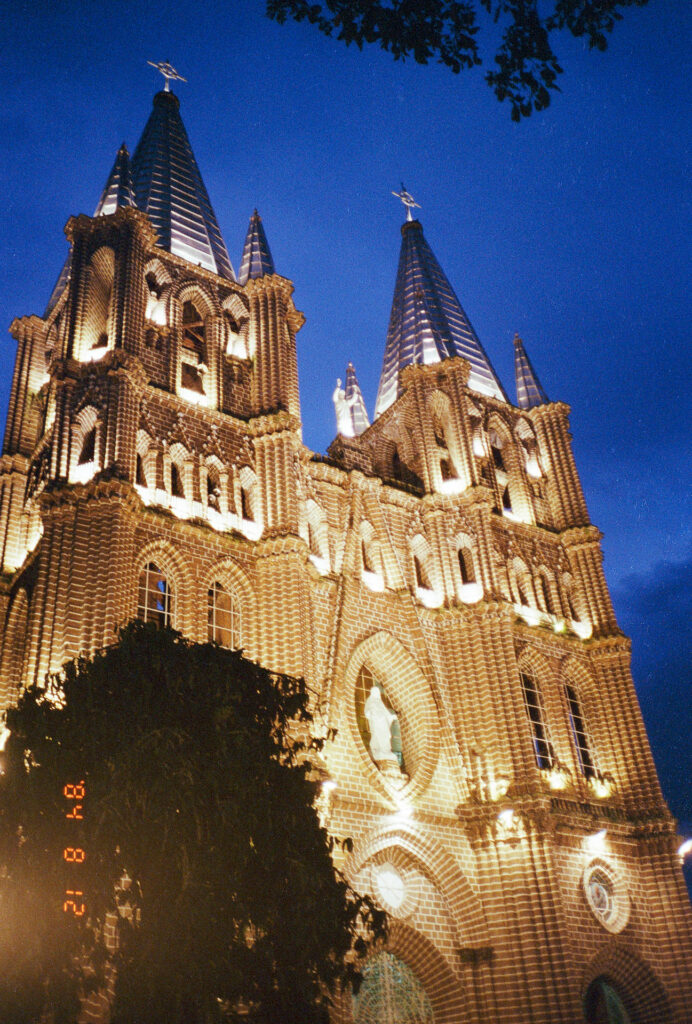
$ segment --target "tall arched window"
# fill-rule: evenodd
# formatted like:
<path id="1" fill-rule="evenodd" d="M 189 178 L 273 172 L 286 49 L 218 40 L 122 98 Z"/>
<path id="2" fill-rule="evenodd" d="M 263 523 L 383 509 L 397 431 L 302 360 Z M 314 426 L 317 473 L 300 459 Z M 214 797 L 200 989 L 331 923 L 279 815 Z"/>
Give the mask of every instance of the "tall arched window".
<path id="1" fill-rule="evenodd" d="M 239 602 L 235 594 L 224 588 L 222 584 L 217 581 L 208 589 L 208 639 L 222 646 L 233 649 L 238 649 L 242 646 L 241 631 L 241 612 Z"/>
<path id="2" fill-rule="evenodd" d="M 81 449 L 78 460 L 78 465 L 83 465 L 93 462 L 95 457 L 96 433 L 96 426 L 93 426 L 86 434 L 82 442 Z"/>
<path id="3" fill-rule="evenodd" d="M 413 558 L 415 581 L 416 587 L 429 590 L 433 589 L 432 584 L 423 560 L 419 555 L 414 553 Z"/>
<path id="4" fill-rule="evenodd" d="M 184 498 L 185 496 L 181 473 L 175 462 L 171 462 L 171 495 L 180 498 Z"/>
<path id="5" fill-rule="evenodd" d="M 585 720 L 581 708 L 576 689 L 569 683 L 564 685 L 567 702 L 570 729 L 581 772 L 587 779 L 596 776 L 596 769 L 590 743 Z"/>
<path id="6" fill-rule="evenodd" d="M 377 571 L 370 549 L 370 547 L 364 538 L 361 541 L 361 548 L 362 566 L 364 571 L 372 573 L 376 573 Z"/>
<path id="7" fill-rule="evenodd" d="M 173 625 L 174 607 L 174 592 L 164 574 L 154 562 L 149 562 L 142 571 L 139 578 L 139 591 L 137 615 L 145 622 L 152 621 L 161 626 Z"/>
<path id="8" fill-rule="evenodd" d="M 475 582 L 475 574 L 472 555 L 470 548 L 466 546 L 461 546 L 458 551 L 458 559 L 462 583 L 465 585 Z"/>
<path id="9" fill-rule="evenodd" d="M 555 759 L 553 748 L 548 735 L 545 723 L 545 716 L 542 699 L 538 683 L 534 676 L 527 672 L 521 672 L 520 677 L 522 685 L 525 707 L 531 728 L 533 745 L 537 764 L 540 769 L 549 769 L 553 766 Z"/>
<path id="10" fill-rule="evenodd" d="M 182 320 L 183 324 L 181 354 L 181 387 L 199 394 L 204 394 L 203 375 L 207 368 L 205 331 L 204 320 L 193 303 L 188 301 L 184 303 Z"/>
<path id="11" fill-rule="evenodd" d="M 536 592 L 539 604 L 542 610 L 547 613 L 552 614 L 554 610 L 550 587 L 545 577 L 541 573 L 535 579 Z"/>

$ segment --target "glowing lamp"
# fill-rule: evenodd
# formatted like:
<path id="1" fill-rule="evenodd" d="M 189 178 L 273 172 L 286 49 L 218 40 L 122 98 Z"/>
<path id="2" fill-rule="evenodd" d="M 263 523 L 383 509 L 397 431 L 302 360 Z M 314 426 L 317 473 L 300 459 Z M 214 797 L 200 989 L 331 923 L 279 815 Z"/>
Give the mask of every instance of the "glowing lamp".
<path id="1" fill-rule="evenodd" d="M 436 608 L 441 606 L 443 602 L 443 595 L 436 591 L 431 589 L 420 587 L 416 587 L 416 595 L 421 604 L 428 608 Z"/>
<path id="2" fill-rule="evenodd" d="M 604 849 L 607 834 L 607 830 L 604 828 L 596 832 L 585 837 L 584 843 L 589 850 L 593 852 L 598 852 Z"/>
<path id="3" fill-rule="evenodd" d="M 320 574 L 321 575 L 326 575 L 329 571 L 329 563 L 328 559 L 312 554 L 309 555 L 310 560 Z"/>
<path id="4" fill-rule="evenodd" d="M 549 786 L 551 790 L 558 791 L 564 790 L 566 788 L 568 780 L 568 775 L 565 769 L 560 767 L 554 767 L 548 771 L 547 776 Z"/>
<path id="5" fill-rule="evenodd" d="M 498 813 L 498 820 L 504 828 L 508 830 L 511 829 L 514 823 L 514 810 L 511 808 L 507 808 Z"/>
<path id="6" fill-rule="evenodd" d="M 460 592 L 461 601 L 466 604 L 474 604 L 483 598 L 483 587 L 478 583 L 468 583 L 462 585 Z"/>
<path id="7" fill-rule="evenodd" d="M 363 582 L 372 592 L 383 592 L 385 588 L 384 580 L 381 574 L 372 572 L 368 570 L 363 570 L 361 576 Z"/>
<path id="8" fill-rule="evenodd" d="M 681 865 L 685 860 L 686 858 L 692 854 L 692 838 L 686 840 L 682 843 L 678 849 L 678 855 Z"/>
<path id="9" fill-rule="evenodd" d="M 457 494 L 463 492 L 466 488 L 466 482 L 458 478 L 453 478 L 441 481 L 439 488 L 440 493 L 449 494 Z"/>

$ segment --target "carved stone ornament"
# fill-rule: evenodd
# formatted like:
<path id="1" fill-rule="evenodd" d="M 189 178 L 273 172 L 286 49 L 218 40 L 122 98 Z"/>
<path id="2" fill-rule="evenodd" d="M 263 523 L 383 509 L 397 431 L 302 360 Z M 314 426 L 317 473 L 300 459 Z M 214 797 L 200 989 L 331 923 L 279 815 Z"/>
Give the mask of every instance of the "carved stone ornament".
<path id="1" fill-rule="evenodd" d="M 247 436 L 244 436 L 240 446 L 240 448 L 236 462 L 238 467 L 240 468 L 247 466 L 254 469 L 255 455 L 253 445 Z"/>
<path id="2" fill-rule="evenodd" d="M 226 461 L 220 443 L 218 433 L 218 428 L 216 424 L 211 424 L 209 431 L 203 447 L 203 453 L 205 457 L 215 456 L 222 464 Z"/>
<path id="3" fill-rule="evenodd" d="M 185 415 L 179 411 L 173 424 L 164 439 L 168 447 L 170 447 L 177 442 L 181 443 L 187 450 L 191 454 L 195 451 L 195 447 L 192 442 L 188 433 L 185 421 Z"/>
<path id="4" fill-rule="evenodd" d="M 150 417 L 149 410 L 146 400 L 143 397 L 140 403 L 139 428 L 143 430 L 154 440 L 161 440 L 158 436 Z"/>

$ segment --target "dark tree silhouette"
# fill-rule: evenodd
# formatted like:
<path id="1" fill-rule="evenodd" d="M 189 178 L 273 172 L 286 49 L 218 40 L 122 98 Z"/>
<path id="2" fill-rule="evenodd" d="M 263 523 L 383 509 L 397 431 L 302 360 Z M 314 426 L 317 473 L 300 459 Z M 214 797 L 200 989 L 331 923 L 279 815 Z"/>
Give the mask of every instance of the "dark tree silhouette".
<path id="1" fill-rule="evenodd" d="M 72 661 L 43 688 L 29 688 L 8 715 L 9 734 L 0 786 L 0 1022 L 24 1024 L 50 1016 L 58 1024 L 74 1022 L 84 995 L 111 985 L 113 1024 L 198 1024 L 239 1018 L 269 1024 L 307 1024 L 325 1020 L 330 991 L 357 978 L 353 957 L 386 932 L 384 914 L 353 892 L 333 868 L 330 841 L 313 807 L 317 784 L 309 760 L 312 717 L 304 681 L 269 673 L 240 655 L 211 644 L 195 645 L 174 632 L 135 622 L 122 630 L 119 643 L 92 658 Z"/>
<path id="2" fill-rule="evenodd" d="M 411 57 L 421 65 L 435 59 L 456 73 L 482 63 L 477 36 L 479 28 L 478 14 L 502 26 L 502 42 L 494 58 L 495 68 L 486 72 L 485 78 L 500 101 L 510 100 L 512 118 L 517 121 L 549 105 L 551 91 L 559 90 L 556 79 L 562 71 L 551 45 L 551 35 L 564 29 L 577 37 L 585 37 L 590 48 L 607 49 L 607 36 L 622 17 L 622 8 L 645 5 L 649 0 L 546 0 L 539 4 L 538 0 L 317 0 L 267 0 L 267 15 L 282 24 L 289 18 L 299 21 L 307 20 L 327 35 L 362 48 L 365 43 L 377 43 L 397 60 Z"/>

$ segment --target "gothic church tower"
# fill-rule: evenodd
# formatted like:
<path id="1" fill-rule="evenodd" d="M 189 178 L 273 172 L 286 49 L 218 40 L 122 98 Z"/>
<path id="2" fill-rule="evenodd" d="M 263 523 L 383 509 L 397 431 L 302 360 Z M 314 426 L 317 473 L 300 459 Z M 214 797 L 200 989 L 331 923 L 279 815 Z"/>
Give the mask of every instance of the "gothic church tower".
<path id="1" fill-rule="evenodd" d="M 358 997 L 343 996 L 334 1021 L 553 1024 L 614 1022 L 684 1024 L 692 1001 L 692 917 L 676 856 L 676 827 L 662 798 L 629 671 L 629 643 L 617 627 L 602 569 L 600 535 L 589 519 L 570 445 L 567 406 L 547 399 L 520 339 L 515 339 L 517 402 L 512 405 L 409 205 L 374 420 L 370 422 L 352 364 L 335 396 L 340 431 L 324 457 L 302 444 L 296 350 L 303 315 L 294 308 L 291 282 L 276 272 L 260 216 L 253 215 L 236 277 L 172 92 L 160 91 L 132 159 L 122 145 L 93 217 L 71 217 L 66 228 L 71 250 L 44 315 L 19 318 L 10 326 L 18 346 L 0 473 L 1 623 L 0 698 L 5 706 L 69 658 L 113 642 L 118 626 L 135 616 L 173 625 L 192 639 L 238 647 L 272 670 L 302 675 L 323 700 L 325 722 L 337 735 L 325 750 L 320 811 L 331 832 L 355 841 L 341 866 L 356 888 L 373 893 L 392 916 L 389 948 L 370 959 Z"/>

